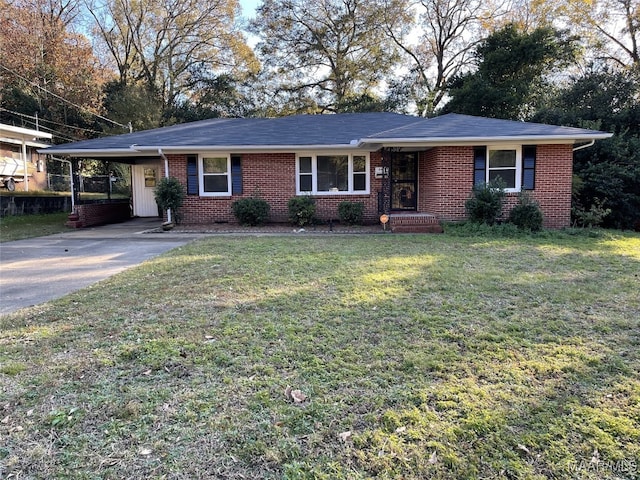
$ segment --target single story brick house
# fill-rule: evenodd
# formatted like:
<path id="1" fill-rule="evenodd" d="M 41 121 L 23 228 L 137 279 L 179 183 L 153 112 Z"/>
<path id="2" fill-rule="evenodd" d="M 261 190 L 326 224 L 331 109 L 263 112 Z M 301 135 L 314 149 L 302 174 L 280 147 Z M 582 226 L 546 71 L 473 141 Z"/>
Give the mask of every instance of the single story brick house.
<path id="1" fill-rule="evenodd" d="M 132 164 L 133 212 L 134 216 L 158 216 L 152 190 L 160 176 L 176 176 L 183 184 L 188 195 L 181 210 L 182 222 L 192 224 L 234 221 L 231 204 L 242 197 L 259 196 L 270 204 L 272 221 L 287 222 L 287 203 L 292 196 L 311 195 L 316 199 L 319 217 L 326 220 L 337 218 L 338 203 L 345 201 L 363 202 L 366 222 L 377 222 L 382 213 L 387 213 L 398 231 L 405 227 L 466 219 L 465 204 L 475 183 L 489 181 L 499 176 L 506 182 L 508 195 L 505 211 L 516 202 L 518 192 L 526 189 L 541 206 L 546 228 L 562 228 L 570 225 L 573 151 L 612 135 L 601 131 L 450 114 L 428 119 L 391 113 L 354 113 L 329 115 L 299 115 L 277 118 L 220 118 L 50 147 L 47 152 L 59 156 L 102 159 Z"/>

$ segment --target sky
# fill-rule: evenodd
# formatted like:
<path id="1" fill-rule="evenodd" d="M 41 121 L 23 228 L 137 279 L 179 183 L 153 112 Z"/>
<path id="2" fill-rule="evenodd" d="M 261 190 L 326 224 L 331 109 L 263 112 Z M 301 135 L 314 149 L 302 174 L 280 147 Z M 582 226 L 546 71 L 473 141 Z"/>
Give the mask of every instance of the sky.
<path id="1" fill-rule="evenodd" d="M 242 13 L 243 17 L 247 18 L 251 18 L 255 16 L 255 10 L 261 2 L 261 0 L 240 0 L 239 2 L 242 8 Z"/>

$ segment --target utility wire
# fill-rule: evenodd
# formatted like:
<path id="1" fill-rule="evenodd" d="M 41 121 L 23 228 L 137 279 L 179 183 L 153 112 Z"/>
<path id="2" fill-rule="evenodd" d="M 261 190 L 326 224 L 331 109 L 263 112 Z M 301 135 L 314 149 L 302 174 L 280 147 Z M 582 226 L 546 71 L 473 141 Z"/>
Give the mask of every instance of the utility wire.
<path id="1" fill-rule="evenodd" d="M 14 115 L 34 120 L 31 123 L 35 125 L 39 125 L 41 123 L 49 123 L 55 125 L 73 129 L 96 134 L 105 136 L 109 134 L 91 129 L 70 125 L 58 122 L 41 117 L 29 115 L 0 107 L 0 111 L 4 111 Z"/>
<path id="2" fill-rule="evenodd" d="M 78 141 L 83 139 L 74 137 L 69 136 L 69 135 L 41 124 L 36 124 L 36 122 L 32 120 L 22 120 L 26 124 L 32 125 L 35 127 L 37 126 L 40 130 L 52 133 L 58 138 L 67 141 L 73 142 Z M 26 117 L 30 117 L 30 116 L 11 111 L 0 107 L 0 111 L 1 110 L 9 112 Z"/>
<path id="3" fill-rule="evenodd" d="M 0 67 L 10 73 L 27 82 L 33 86 L 54 97 L 60 100 L 81 110 L 83 110 L 96 117 L 102 120 L 104 120 L 113 124 L 130 130 L 130 125 L 124 125 L 105 117 L 90 111 L 85 107 L 76 104 L 54 93 L 21 75 L 13 70 L 1 64 L 0 63 Z"/>

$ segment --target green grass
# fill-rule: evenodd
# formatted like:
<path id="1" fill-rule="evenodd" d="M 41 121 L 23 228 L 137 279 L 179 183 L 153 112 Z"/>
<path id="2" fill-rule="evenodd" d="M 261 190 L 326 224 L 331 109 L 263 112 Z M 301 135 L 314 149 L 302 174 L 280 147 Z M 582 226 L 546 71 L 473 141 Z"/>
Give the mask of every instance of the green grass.
<path id="1" fill-rule="evenodd" d="M 477 479 L 575 479 L 638 478 L 640 440 L 640 235 L 619 233 L 553 234 L 512 238 L 484 236 L 402 235 L 297 237 L 213 237 L 188 245 L 63 299 L 0 318 L 0 478 L 96 478 Z M 304 403 L 294 403 L 284 394 L 288 385 L 309 395 Z"/>
<path id="2" fill-rule="evenodd" d="M 68 212 L 60 212 L 62 213 L 12 216 L 0 217 L 0 242 L 4 242 L 53 234 L 63 232 L 69 230 L 65 225 L 68 216 Z"/>

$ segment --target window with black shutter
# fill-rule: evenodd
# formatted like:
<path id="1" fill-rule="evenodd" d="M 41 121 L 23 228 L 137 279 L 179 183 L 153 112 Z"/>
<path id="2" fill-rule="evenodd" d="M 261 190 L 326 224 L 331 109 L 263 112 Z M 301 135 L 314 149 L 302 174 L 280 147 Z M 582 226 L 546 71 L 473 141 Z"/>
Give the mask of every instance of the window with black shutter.
<path id="1" fill-rule="evenodd" d="M 232 195 L 241 195 L 243 191 L 242 173 L 241 162 L 241 155 L 231 155 L 231 169 L 232 191 Z"/>
<path id="2" fill-rule="evenodd" d="M 523 146 L 523 156 L 522 179 L 522 190 L 533 190 L 535 187 L 535 176 L 536 154 L 536 145 L 529 145 L 527 146 Z"/>
<path id="3" fill-rule="evenodd" d="M 198 176 L 198 159 L 197 155 L 187 155 L 187 195 L 199 195 Z"/>
<path id="4" fill-rule="evenodd" d="M 474 147 L 474 185 L 478 185 L 482 184 L 486 182 L 486 147 L 482 146 L 483 147 Z"/>

